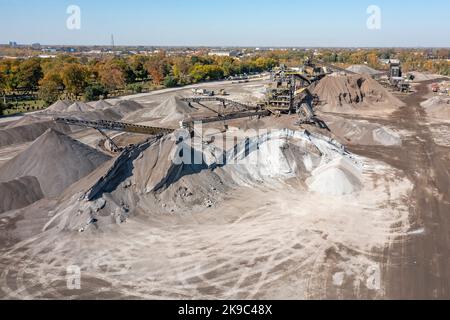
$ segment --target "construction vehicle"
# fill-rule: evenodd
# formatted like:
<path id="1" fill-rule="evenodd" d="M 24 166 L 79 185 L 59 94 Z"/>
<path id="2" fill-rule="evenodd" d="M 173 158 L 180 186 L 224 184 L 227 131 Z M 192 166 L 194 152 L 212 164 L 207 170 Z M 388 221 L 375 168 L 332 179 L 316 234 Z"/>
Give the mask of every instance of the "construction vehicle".
<path id="1" fill-rule="evenodd" d="M 431 87 L 431 88 L 434 93 L 438 93 L 440 89 L 440 87 L 438 83 L 433 83 Z"/>
<path id="2" fill-rule="evenodd" d="M 218 95 L 223 96 L 228 96 L 229 95 L 226 91 L 225 89 L 220 89 L 218 93 Z"/>
<path id="3" fill-rule="evenodd" d="M 411 89 L 411 86 L 409 82 L 403 77 L 403 73 L 401 65 L 401 62 L 398 60 L 391 60 L 389 66 L 389 73 L 388 77 L 390 85 L 394 90 L 401 92 L 409 93 Z"/>
<path id="4" fill-rule="evenodd" d="M 210 97 L 215 96 L 215 92 L 210 90 L 204 89 L 194 88 L 196 89 L 192 89 L 193 94 L 196 96 L 208 96 Z"/>

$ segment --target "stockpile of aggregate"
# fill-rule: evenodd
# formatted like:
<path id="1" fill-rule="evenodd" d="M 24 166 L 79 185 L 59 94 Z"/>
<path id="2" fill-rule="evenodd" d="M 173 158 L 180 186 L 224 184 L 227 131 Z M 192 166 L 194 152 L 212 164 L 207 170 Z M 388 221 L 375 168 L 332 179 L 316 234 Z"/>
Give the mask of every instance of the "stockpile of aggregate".
<path id="1" fill-rule="evenodd" d="M 44 195 L 40 187 L 39 181 L 34 177 L 24 177 L 6 182 L 0 182 L 0 213 L 23 208 L 43 198 Z"/>
<path id="2" fill-rule="evenodd" d="M 77 141 L 62 133 L 52 129 L 49 129 L 26 149 L 21 153 L 3 165 L 0 169 L 0 182 L 6 182 L 23 177 L 34 177 L 38 180 L 45 197 L 55 197 L 61 194 L 67 187 L 89 174 L 103 163 L 111 158 L 110 157 L 92 148 Z"/>
<path id="3" fill-rule="evenodd" d="M 350 76 L 328 76 L 321 80 L 314 89 L 313 93 L 317 95 L 323 103 L 327 105 L 329 109 L 338 109 L 342 107 L 349 107 L 353 108 L 364 107 L 399 107 L 404 105 L 401 101 L 389 92 L 380 84 L 369 76 L 363 75 L 352 75 Z"/>

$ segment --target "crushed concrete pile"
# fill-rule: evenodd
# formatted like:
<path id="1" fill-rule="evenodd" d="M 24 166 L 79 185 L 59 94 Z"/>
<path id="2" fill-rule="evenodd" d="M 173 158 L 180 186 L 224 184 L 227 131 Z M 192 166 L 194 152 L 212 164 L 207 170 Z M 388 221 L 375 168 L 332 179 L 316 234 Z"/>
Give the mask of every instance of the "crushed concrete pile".
<path id="1" fill-rule="evenodd" d="M 168 123 L 181 121 L 187 118 L 192 113 L 196 110 L 192 108 L 185 102 L 181 101 L 181 97 L 177 96 L 173 96 L 168 99 L 161 104 L 156 108 L 150 112 L 149 112 L 147 116 L 153 118 L 160 118 L 162 123 Z"/>
<path id="2" fill-rule="evenodd" d="M 381 72 L 366 65 L 353 65 L 349 67 L 345 70 L 359 74 L 374 75 L 380 74 Z"/>
<path id="3" fill-rule="evenodd" d="M 0 213 L 8 212 L 9 211 L 23 208 L 45 197 L 40 187 L 39 181 L 34 177 L 24 177 L 22 178 L 7 182 L 0 182 Z"/>
<path id="4" fill-rule="evenodd" d="M 67 110 L 73 103 L 73 102 L 66 100 L 59 100 L 46 109 L 46 111 L 58 113 L 65 112 L 67 112 Z"/>
<path id="5" fill-rule="evenodd" d="M 59 132 L 52 129 L 49 129 L 31 145 L 21 153 L 0 167 L 0 182 L 7 182 L 19 178 L 29 176 L 37 178 L 43 192 L 46 197 L 55 197 L 61 194 L 67 187 L 89 174 L 104 162 L 110 159 L 110 157 Z"/>
<path id="6" fill-rule="evenodd" d="M 130 100 L 120 100 L 118 103 L 111 107 L 109 108 L 123 117 L 129 114 L 140 110 L 143 109 L 143 106 L 137 102 Z"/>
<path id="7" fill-rule="evenodd" d="M 310 191 L 335 195 L 348 195 L 358 192 L 361 188 L 358 172 L 361 168 L 352 155 L 346 152 L 342 145 L 326 137 L 311 134 L 306 131 L 279 130 L 260 136 L 256 136 L 246 139 L 234 146 L 231 150 L 223 151 L 210 144 L 191 144 L 186 141 L 180 143 L 174 134 L 159 139 L 155 138 L 135 147 L 125 150 L 104 173 L 101 178 L 94 181 L 82 180 L 78 184 L 93 186 L 84 194 L 83 201 L 78 194 L 67 207 L 82 213 L 76 215 L 66 216 L 56 223 L 63 223 L 65 228 L 86 231 L 86 221 L 96 221 L 97 225 L 119 224 L 127 220 L 130 215 L 139 215 L 160 214 L 176 212 L 189 212 L 194 209 L 209 208 L 225 197 L 226 192 L 237 187 L 254 187 L 282 185 L 289 180 L 307 188 L 305 181 L 313 176 L 314 180 L 311 184 Z M 324 184 L 334 185 L 336 190 L 332 191 L 320 187 Z M 319 173 L 314 170 L 321 168 Z"/>
<path id="8" fill-rule="evenodd" d="M 375 123 L 371 123 L 367 121 L 358 120 L 351 120 L 336 116 L 324 115 L 323 119 L 334 134 L 342 140 L 347 145 L 364 145 L 401 146 L 402 144 L 402 140 L 399 134 L 389 129 Z"/>
<path id="9" fill-rule="evenodd" d="M 41 117 L 37 116 L 29 115 L 24 115 L 24 116 L 17 120 L 13 121 L 5 126 L 4 125 L 3 129 L 7 129 L 29 125 L 37 122 L 41 122 L 44 121 Z"/>
<path id="10" fill-rule="evenodd" d="M 425 110 L 430 118 L 442 120 L 446 121 L 450 120 L 450 97 L 440 96 L 435 96 L 420 104 Z"/>
<path id="11" fill-rule="evenodd" d="M 353 75 L 349 76 L 342 76 L 326 77 L 320 81 L 314 89 L 313 93 L 318 95 L 321 101 L 331 110 L 338 110 L 341 108 L 348 107 L 352 108 L 377 106 L 382 107 L 399 107 L 404 105 L 399 99 L 395 97 L 376 81 L 368 76 L 364 75 Z"/>
<path id="12" fill-rule="evenodd" d="M 67 108 L 66 111 L 70 113 L 79 113 L 90 112 L 94 110 L 91 106 L 83 102 L 78 101 L 74 103 Z"/>
<path id="13" fill-rule="evenodd" d="M 106 108 L 108 109 L 99 110 L 95 110 L 90 112 L 73 114 L 70 115 L 70 118 L 85 120 L 95 121 L 99 120 L 118 121 L 122 119 L 123 117 L 120 113 L 116 112 L 113 108 Z"/>
<path id="14" fill-rule="evenodd" d="M 54 122 L 54 121 L 30 119 L 27 116 L 17 122 L 12 124 L 5 128 L 0 131 L 0 147 L 2 147 L 30 142 L 32 142 L 43 134 L 49 129 L 53 129 L 59 131 L 63 133 L 68 134 L 72 133 L 72 128 L 66 124 L 62 124 Z"/>
<path id="15" fill-rule="evenodd" d="M 104 100 L 99 100 L 99 101 L 88 103 L 91 106 L 96 110 L 103 110 L 111 107 L 112 105 Z"/>
<path id="16" fill-rule="evenodd" d="M 413 71 L 408 73 L 409 74 L 413 76 L 414 76 L 414 82 L 421 82 L 434 80 L 445 77 L 438 74 L 435 74 L 424 72 Z"/>

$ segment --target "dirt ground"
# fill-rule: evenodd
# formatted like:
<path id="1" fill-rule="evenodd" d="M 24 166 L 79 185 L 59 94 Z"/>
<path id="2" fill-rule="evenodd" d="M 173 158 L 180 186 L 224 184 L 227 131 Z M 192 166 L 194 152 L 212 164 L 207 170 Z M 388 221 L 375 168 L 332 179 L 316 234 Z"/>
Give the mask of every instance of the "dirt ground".
<path id="1" fill-rule="evenodd" d="M 449 235 L 450 221 L 448 214 L 450 207 L 450 147 L 437 145 L 433 136 L 433 128 L 428 125 L 425 111 L 420 105 L 428 93 L 428 86 L 431 82 L 426 82 L 418 86 L 416 93 L 404 99 L 407 106 L 394 113 L 387 122 L 398 128 L 413 132 L 413 136 L 407 138 L 403 141 L 402 152 L 389 148 L 373 147 L 368 150 L 364 148 L 351 146 L 351 150 L 356 153 L 381 160 L 403 171 L 414 184 L 413 193 L 408 201 L 410 208 L 410 219 L 415 228 L 422 231 L 416 234 L 403 236 L 385 250 L 383 267 L 387 289 L 386 298 L 415 299 L 450 299 L 450 270 L 448 266 L 449 256 Z"/>
<path id="2" fill-rule="evenodd" d="M 223 192 L 211 207 L 200 209 L 175 209 L 166 213 L 158 211 L 138 211 L 123 225 L 100 226 L 98 230 L 81 233 L 48 221 L 76 215 L 79 196 L 108 169 L 109 163 L 70 188 L 59 200 L 42 200 L 27 208 L 0 215 L 0 299 L 218 299 L 450 299 L 449 237 L 450 225 L 450 147 L 446 138 L 450 135 L 450 126 L 445 123 L 430 124 L 421 103 L 429 97 L 429 81 L 416 86 L 416 92 L 408 96 L 399 96 L 406 106 L 374 114 L 323 113 L 324 118 L 343 124 L 332 134 L 308 127 L 304 128 L 344 143 L 361 167 L 361 180 L 363 187 L 358 193 L 341 196 L 331 196 L 309 191 L 309 182 L 297 178 L 261 184 L 240 185 Z M 209 86 L 230 91 L 229 98 L 249 102 L 258 98 L 265 83 L 260 81 L 242 85 L 214 84 Z M 230 122 L 230 128 L 254 129 L 267 127 L 293 129 L 295 117 Z M 138 95 L 132 98 L 150 109 L 156 107 L 174 93 L 188 95 L 191 89 L 167 90 L 149 95 Z M 83 130 L 70 136 L 97 149 L 102 138 L 94 130 Z M 372 139 L 371 132 L 382 128 L 395 131 L 396 143 L 383 144 L 383 140 Z M 68 272 L 73 265 L 81 270 L 81 288 L 74 290 L 68 287 Z M 0 149 L 0 165 L 24 149 L 26 144 Z M 115 139 L 119 144 L 138 143 L 141 137 L 118 134 Z M 145 110 L 127 116 L 130 122 L 155 123 L 156 119 L 142 119 Z M 365 139 L 354 138 L 360 131 L 351 131 L 364 126 Z"/>

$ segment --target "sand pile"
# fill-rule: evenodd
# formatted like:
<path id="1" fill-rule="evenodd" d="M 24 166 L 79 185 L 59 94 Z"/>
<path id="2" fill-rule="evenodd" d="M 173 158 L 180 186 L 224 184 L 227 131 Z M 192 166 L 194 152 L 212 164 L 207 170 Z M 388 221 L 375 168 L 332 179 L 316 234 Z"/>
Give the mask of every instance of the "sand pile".
<path id="1" fill-rule="evenodd" d="M 96 110 L 103 110 L 111 107 L 112 105 L 107 102 L 103 100 L 99 100 L 99 101 L 88 103 L 91 106 Z"/>
<path id="2" fill-rule="evenodd" d="M 53 129 L 49 129 L 30 146 L 17 156 L 3 165 L 0 169 L 0 182 L 6 182 L 18 178 L 29 176 L 37 178 L 46 197 L 55 197 L 61 194 L 67 187 L 84 177 L 97 168 L 101 164 L 110 159 L 110 157 L 71 138 Z"/>
<path id="3" fill-rule="evenodd" d="M 74 103 L 73 102 L 66 100 L 59 100 L 46 109 L 46 111 L 54 112 L 58 113 L 62 112 L 66 112 L 69 107 L 70 106 Z"/>
<path id="4" fill-rule="evenodd" d="M 46 132 L 50 128 L 67 134 L 71 133 L 72 129 L 68 125 L 56 123 L 52 121 L 43 120 L 35 121 L 35 119 L 28 119 L 28 117 L 24 117 L 24 118 L 0 131 L 0 147 L 4 147 L 6 146 L 25 143 L 33 141 L 39 137 Z"/>
<path id="5" fill-rule="evenodd" d="M 43 198 L 44 196 L 40 187 L 38 180 L 34 177 L 24 177 L 19 179 L 7 182 L 0 182 L 0 213 L 18 209 L 23 208 Z"/>
<path id="6" fill-rule="evenodd" d="M 166 123 L 175 122 L 181 121 L 188 117 L 192 113 L 196 111 L 185 102 L 181 101 L 181 97 L 177 96 L 172 96 L 157 107 L 148 114 L 148 117 L 155 118 L 160 118 L 162 123 Z"/>
<path id="7" fill-rule="evenodd" d="M 353 75 L 351 76 L 344 76 L 326 77 L 320 81 L 314 89 L 313 93 L 318 95 L 321 101 L 326 104 L 325 110 L 337 110 L 346 108 L 365 107 L 369 107 L 373 106 L 378 107 L 399 107 L 404 105 L 399 99 L 395 97 L 376 81 L 367 76 Z"/>
<path id="8" fill-rule="evenodd" d="M 93 107 L 92 107 L 85 103 L 78 101 L 71 105 L 65 110 L 68 112 L 75 113 L 79 113 L 89 112 L 94 110 Z"/>
<path id="9" fill-rule="evenodd" d="M 442 120 L 446 121 L 450 120 L 450 97 L 440 96 L 434 96 L 421 104 L 421 106 L 425 109 L 427 113 L 430 118 Z"/>
<path id="10" fill-rule="evenodd" d="M 381 72 L 370 67 L 365 65 L 353 65 L 349 67 L 345 70 L 359 74 L 374 75 L 380 74 Z"/>

